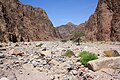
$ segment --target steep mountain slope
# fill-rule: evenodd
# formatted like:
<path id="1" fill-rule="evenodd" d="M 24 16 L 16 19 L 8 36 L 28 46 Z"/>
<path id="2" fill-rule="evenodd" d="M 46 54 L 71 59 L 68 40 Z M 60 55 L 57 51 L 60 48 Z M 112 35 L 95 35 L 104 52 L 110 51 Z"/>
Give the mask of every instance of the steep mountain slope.
<path id="1" fill-rule="evenodd" d="M 74 25 L 74 24 L 70 22 L 64 25 L 58 26 L 57 28 L 59 32 L 63 39 L 68 39 L 69 38 L 71 33 L 75 30 L 77 25 Z"/>
<path id="2" fill-rule="evenodd" d="M 59 33 L 53 26 L 53 25 L 49 19 L 46 13 L 43 9 L 39 8 L 34 8 L 31 6 L 27 5 L 23 5 L 17 0 L 0 0 L 0 41 L 2 42 L 6 42 L 10 41 L 14 42 L 21 41 L 32 41 L 49 40 L 53 40 L 57 38 L 60 38 L 60 34 Z"/>
<path id="3" fill-rule="evenodd" d="M 88 21 L 85 27 L 86 35 L 86 39 L 94 41 L 100 40 L 101 42 L 101 40 L 110 41 L 110 40 L 115 41 L 120 41 L 120 1 L 118 0 L 99 0 L 98 5 L 94 14 L 92 15 L 91 16 Z"/>

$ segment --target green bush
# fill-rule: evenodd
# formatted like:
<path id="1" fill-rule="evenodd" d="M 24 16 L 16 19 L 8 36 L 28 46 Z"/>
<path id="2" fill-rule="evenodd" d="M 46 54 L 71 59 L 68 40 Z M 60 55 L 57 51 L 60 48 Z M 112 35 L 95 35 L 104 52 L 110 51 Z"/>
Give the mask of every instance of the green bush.
<path id="1" fill-rule="evenodd" d="M 38 44 L 37 43 L 36 47 L 40 47 L 44 44 L 42 43 Z"/>
<path id="2" fill-rule="evenodd" d="M 83 65 L 87 65 L 88 62 L 92 60 L 98 59 L 97 55 L 93 53 L 91 53 L 87 51 L 82 51 L 84 52 L 80 52 L 78 56 L 79 59 L 80 57 L 80 61 Z"/>
<path id="3" fill-rule="evenodd" d="M 69 58 L 73 56 L 74 56 L 74 52 L 70 50 L 67 50 L 64 55 L 65 56 L 69 57 Z"/>

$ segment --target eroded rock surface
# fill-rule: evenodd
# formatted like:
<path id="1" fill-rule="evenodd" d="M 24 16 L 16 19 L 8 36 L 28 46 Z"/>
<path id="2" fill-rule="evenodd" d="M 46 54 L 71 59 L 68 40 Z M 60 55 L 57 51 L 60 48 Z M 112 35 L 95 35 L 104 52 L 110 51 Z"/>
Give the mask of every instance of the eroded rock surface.
<path id="1" fill-rule="evenodd" d="M 31 6 L 27 5 L 23 5 L 17 0 L 0 0 L 0 41 L 2 42 L 6 42 L 13 41 L 11 42 L 26 41 L 34 41 L 49 40 L 53 40 L 57 38 L 60 38 L 59 32 L 57 32 L 57 31 L 53 26 L 53 25 L 49 19 L 46 13 L 43 9 L 39 8 L 34 8 Z"/>
<path id="2" fill-rule="evenodd" d="M 100 40 L 101 42 L 101 40 L 110 41 L 110 40 L 115 41 L 120 41 L 120 1 L 118 0 L 99 0 L 95 13 L 92 15 L 90 17 L 85 27 L 86 35 L 87 33 L 86 39 L 94 41 Z"/>

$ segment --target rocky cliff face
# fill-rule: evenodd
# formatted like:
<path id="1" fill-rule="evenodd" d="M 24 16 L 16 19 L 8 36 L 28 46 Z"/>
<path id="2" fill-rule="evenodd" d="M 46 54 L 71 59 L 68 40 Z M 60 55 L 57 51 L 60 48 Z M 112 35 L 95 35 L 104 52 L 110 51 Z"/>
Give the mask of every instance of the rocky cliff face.
<path id="1" fill-rule="evenodd" d="M 87 33 L 86 38 L 86 39 L 95 41 L 100 40 L 110 41 L 108 40 L 116 41 L 120 41 L 120 1 L 118 0 L 99 0 L 98 5 L 94 14 L 92 15 L 91 16 L 88 21 L 85 27 L 86 33 Z"/>
<path id="2" fill-rule="evenodd" d="M 10 41 L 14 42 L 23 41 L 33 41 L 48 40 L 52 40 L 58 38 L 60 38 L 59 32 L 53 27 L 53 25 L 49 19 L 46 13 L 43 9 L 39 8 L 34 8 L 31 6 L 27 5 L 23 5 L 17 0 L 0 0 L 0 41 L 2 42 L 6 42 Z"/>

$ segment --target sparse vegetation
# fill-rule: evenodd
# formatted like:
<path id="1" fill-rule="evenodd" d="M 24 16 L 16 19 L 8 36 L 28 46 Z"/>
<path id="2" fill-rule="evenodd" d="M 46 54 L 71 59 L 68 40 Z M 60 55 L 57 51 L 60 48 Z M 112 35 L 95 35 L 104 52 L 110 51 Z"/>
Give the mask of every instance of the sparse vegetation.
<path id="1" fill-rule="evenodd" d="M 81 41 L 82 41 L 82 37 L 85 36 L 85 32 L 81 30 L 77 31 L 76 31 L 72 33 L 70 41 L 71 39 L 74 43 L 75 41 L 79 46 Z"/>
<path id="2" fill-rule="evenodd" d="M 67 42 L 67 40 L 63 39 L 62 38 L 61 42 Z"/>
<path id="3" fill-rule="evenodd" d="M 73 56 L 74 56 L 74 52 L 70 50 L 67 50 L 64 55 L 65 56 L 69 57 L 69 58 Z"/>
<path id="4" fill-rule="evenodd" d="M 88 52 L 89 51 L 82 51 L 84 52 L 80 52 L 78 56 L 79 59 L 80 57 L 80 61 L 83 65 L 87 65 L 88 62 L 92 60 L 98 59 L 98 56 L 96 54 Z"/>
<path id="5" fill-rule="evenodd" d="M 40 47 L 44 44 L 42 43 L 38 44 L 37 43 L 36 47 Z"/>

